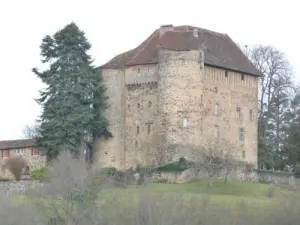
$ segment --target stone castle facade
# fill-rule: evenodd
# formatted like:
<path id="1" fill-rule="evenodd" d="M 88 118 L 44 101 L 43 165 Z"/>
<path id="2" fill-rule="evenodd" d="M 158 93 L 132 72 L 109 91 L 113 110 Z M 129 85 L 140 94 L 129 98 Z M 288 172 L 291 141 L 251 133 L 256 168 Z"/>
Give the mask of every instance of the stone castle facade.
<path id="1" fill-rule="evenodd" d="M 228 141 L 236 147 L 233 151 L 237 152 L 243 160 L 257 164 L 257 126 L 258 78 L 262 75 L 253 65 L 227 34 L 223 34 L 191 26 L 179 26 L 165 25 L 156 30 L 141 44 L 137 48 L 121 54 L 99 68 L 107 87 L 107 94 L 109 98 L 109 107 L 106 111 L 106 115 L 110 122 L 110 130 L 113 134 L 113 138 L 98 141 L 95 146 L 96 159 L 100 167 L 113 167 L 125 169 L 139 165 L 156 165 L 177 159 L 179 153 L 170 147 L 179 144 L 183 145 L 188 144 L 199 145 L 213 139 Z"/>

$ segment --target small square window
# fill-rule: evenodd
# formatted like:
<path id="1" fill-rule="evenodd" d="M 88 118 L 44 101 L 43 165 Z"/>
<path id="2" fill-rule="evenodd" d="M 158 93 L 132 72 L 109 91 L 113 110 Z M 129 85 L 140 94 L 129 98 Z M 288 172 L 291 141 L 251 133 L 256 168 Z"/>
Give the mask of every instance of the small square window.
<path id="1" fill-rule="evenodd" d="M 36 155 L 36 156 L 40 155 L 40 151 L 34 148 L 32 148 L 31 156 L 32 155 Z"/>
<path id="2" fill-rule="evenodd" d="M 214 137 L 217 138 L 219 137 L 219 127 L 220 126 L 216 125 L 214 127 Z"/>
<path id="3" fill-rule="evenodd" d="M 9 158 L 10 156 L 10 150 L 2 150 L 2 158 Z"/>
<path id="4" fill-rule="evenodd" d="M 242 143 L 243 145 L 245 137 L 244 136 L 244 130 L 245 129 L 241 128 L 239 130 L 239 137 L 240 143 Z"/>
<path id="5" fill-rule="evenodd" d="M 241 111 L 239 107 L 238 106 L 236 110 L 237 116 L 236 114 L 238 120 L 239 119 L 241 118 Z"/>
<path id="6" fill-rule="evenodd" d="M 188 127 L 188 118 L 184 117 L 186 118 L 183 118 L 183 127 L 186 128 Z"/>
<path id="7" fill-rule="evenodd" d="M 228 71 L 225 71 L 225 78 L 228 78 Z"/>
<path id="8" fill-rule="evenodd" d="M 253 110 L 251 108 L 249 111 L 250 120 L 253 121 Z"/>
<path id="9" fill-rule="evenodd" d="M 220 115 L 220 110 L 219 105 L 217 102 L 215 105 L 215 115 L 218 116 Z"/>

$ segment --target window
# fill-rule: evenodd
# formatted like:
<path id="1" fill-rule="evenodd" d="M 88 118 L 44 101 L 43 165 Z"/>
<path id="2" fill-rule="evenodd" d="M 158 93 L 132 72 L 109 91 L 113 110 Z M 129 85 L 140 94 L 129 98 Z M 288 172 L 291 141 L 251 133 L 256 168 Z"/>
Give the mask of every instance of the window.
<path id="1" fill-rule="evenodd" d="M 148 130 L 147 128 L 148 133 L 149 135 L 151 131 L 151 127 L 149 123 L 148 126 Z"/>
<path id="2" fill-rule="evenodd" d="M 243 151 L 242 154 L 242 158 L 245 159 L 245 151 Z"/>
<path id="3" fill-rule="evenodd" d="M 136 130 L 137 136 L 140 132 L 140 127 L 138 126 L 137 125 Z"/>
<path id="4" fill-rule="evenodd" d="M 251 108 L 249 111 L 250 120 L 253 121 L 253 112 Z"/>
<path id="5" fill-rule="evenodd" d="M 237 116 L 236 114 L 238 120 L 239 119 L 241 118 L 241 111 L 239 107 L 238 106 L 236 110 Z"/>
<path id="6" fill-rule="evenodd" d="M 138 68 L 138 73 L 140 73 L 140 68 Z"/>
<path id="7" fill-rule="evenodd" d="M 33 157 L 33 155 L 37 156 L 40 155 L 40 151 L 38 149 L 32 148 L 31 154 Z"/>
<path id="8" fill-rule="evenodd" d="M 137 108 L 140 108 L 140 103 L 138 103 L 137 106 Z"/>
<path id="9" fill-rule="evenodd" d="M 215 115 L 217 116 L 221 115 L 220 114 L 219 104 L 217 102 L 215 105 Z"/>
<path id="10" fill-rule="evenodd" d="M 216 125 L 214 127 L 214 137 L 217 138 L 219 137 L 219 127 L 220 126 Z"/>
<path id="11" fill-rule="evenodd" d="M 228 78 L 228 71 L 225 71 L 225 78 Z"/>
<path id="12" fill-rule="evenodd" d="M 183 127 L 186 128 L 188 127 L 188 120 L 185 116 L 185 118 L 183 118 Z"/>
<path id="13" fill-rule="evenodd" d="M 127 105 L 128 109 L 130 109 L 130 104 Z"/>
<path id="14" fill-rule="evenodd" d="M 138 143 L 139 142 L 135 141 L 135 147 L 138 147 Z"/>
<path id="15" fill-rule="evenodd" d="M 218 93 L 218 88 L 216 86 L 214 89 L 215 93 Z"/>
<path id="16" fill-rule="evenodd" d="M 10 156 L 10 150 L 2 150 L 2 158 L 9 158 Z"/>
<path id="17" fill-rule="evenodd" d="M 241 80 L 244 81 L 244 74 L 241 74 Z"/>
<path id="18" fill-rule="evenodd" d="M 152 102 L 150 100 L 148 103 L 148 104 L 149 109 L 152 105 Z"/>
<path id="19" fill-rule="evenodd" d="M 20 149 L 16 149 L 14 150 L 16 154 L 23 155 L 24 153 L 24 149 L 22 148 Z"/>
<path id="20" fill-rule="evenodd" d="M 245 129 L 241 128 L 239 130 L 239 137 L 240 143 L 244 143 L 244 130 Z"/>

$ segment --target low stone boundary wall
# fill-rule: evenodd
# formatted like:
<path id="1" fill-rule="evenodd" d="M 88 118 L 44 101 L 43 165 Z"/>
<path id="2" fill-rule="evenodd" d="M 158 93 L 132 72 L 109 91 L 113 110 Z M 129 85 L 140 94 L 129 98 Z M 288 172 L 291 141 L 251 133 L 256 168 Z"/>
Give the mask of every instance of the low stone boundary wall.
<path id="1" fill-rule="evenodd" d="M 281 185 L 294 185 L 296 182 L 296 180 L 293 173 L 286 172 L 268 171 L 254 171 L 249 173 L 241 172 L 236 172 L 228 174 L 228 179 L 232 179 L 242 181 L 256 183 L 261 182 L 259 183 L 264 183 Z M 153 173 L 151 177 L 151 182 L 179 183 L 183 183 L 188 182 L 194 180 L 204 179 L 210 177 L 205 172 L 197 171 L 194 169 L 190 169 L 180 172 L 165 172 Z M 224 174 L 216 178 L 218 179 L 225 179 Z"/>
<path id="2" fill-rule="evenodd" d="M 34 188 L 40 186 L 44 185 L 43 184 L 37 181 L 26 180 L 22 180 L 20 181 L 1 181 L 0 184 L 0 197 L 4 196 L 19 195 L 23 195 L 25 194 L 27 189 Z"/>

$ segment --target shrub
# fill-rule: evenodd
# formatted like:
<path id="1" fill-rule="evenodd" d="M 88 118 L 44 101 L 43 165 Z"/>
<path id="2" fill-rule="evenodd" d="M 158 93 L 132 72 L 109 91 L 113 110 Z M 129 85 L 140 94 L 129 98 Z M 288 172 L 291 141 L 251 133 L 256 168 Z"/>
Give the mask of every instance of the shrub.
<path id="1" fill-rule="evenodd" d="M 300 162 L 297 162 L 295 168 L 295 176 L 296 178 L 300 178 Z"/>
<path id="2" fill-rule="evenodd" d="M 47 168 L 45 167 L 40 167 L 42 168 L 32 170 L 30 173 L 30 179 L 33 180 L 37 180 L 41 181 L 45 179 L 46 172 Z"/>
<path id="3" fill-rule="evenodd" d="M 6 160 L 2 166 L 2 170 L 4 171 L 6 169 L 10 171 L 14 176 L 17 181 L 19 181 L 21 178 L 21 176 L 23 169 L 27 167 L 27 163 L 24 158 L 23 158 L 19 156 L 14 156 L 7 159 Z"/>
<path id="4" fill-rule="evenodd" d="M 151 173 L 152 172 L 181 172 L 189 168 L 191 164 L 191 162 L 189 162 L 185 159 L 182 156 L 179 160 L 179 161 L 166 164 L 156 168 L 152 169 Z"/>
<path id="5" fill-rule="evenodd" d="M 273 198 L 275 195 L 275 190 L 274 186 L 270 186 L 267 191 L 266 194 L 267 197 L 269 198 Z"/>

